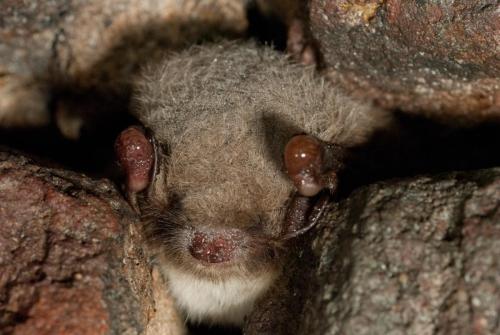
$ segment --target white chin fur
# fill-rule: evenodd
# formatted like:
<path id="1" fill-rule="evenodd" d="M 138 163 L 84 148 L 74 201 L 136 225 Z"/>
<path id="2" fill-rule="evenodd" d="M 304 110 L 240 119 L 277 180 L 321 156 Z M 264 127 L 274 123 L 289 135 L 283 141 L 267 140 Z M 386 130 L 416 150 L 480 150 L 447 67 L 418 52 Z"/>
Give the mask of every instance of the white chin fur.
<path id="1" fill-rule="evenodd" d="M 264 294 L 266 290 L 270 287 L 276 276 L 275 272 L 264 272 L 255 276 L 238 277 L 234 276 L 218 281 L 211 280 L 207 278 L 200 278 L 192 274 L 171 266 L 163 265 L 162 270 L 168 282 L 168 286 L 171 293 L 176 300 L 177 304 L 186 315 L 189 320 L 193 322 L 204 322 L 210 324 L 216 324 L 241 326 L 245 316 L 249 314 L 256 300 Z"/>

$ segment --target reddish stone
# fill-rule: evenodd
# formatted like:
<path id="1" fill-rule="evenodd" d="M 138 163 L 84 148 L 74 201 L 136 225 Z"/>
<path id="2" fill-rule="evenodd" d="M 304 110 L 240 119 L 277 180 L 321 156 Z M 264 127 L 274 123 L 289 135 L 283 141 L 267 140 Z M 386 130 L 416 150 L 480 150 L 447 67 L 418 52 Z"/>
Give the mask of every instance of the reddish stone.
<path id="1" fill-rule="evenodd" d="M 466 0 L 444 2 L 435 0 L 416 1 L 396 0 L 310 0 L 311 31 L 320 48 L 326 67 L 325 71 L 329 78 L 357 96 L 371 100 L 383 107 L 421 114 L 451 123 L 466 123 L 500 119 L 500 66 L 496 36 L 500 33 L 497 1 L 478 2 Z"/>
<path id="2" fill-rule="evenodd" d="M 152 303 L 150 277 L 146 261 L 139 248 L 129 248 L 128 244 L 140 236 L 130 236 L 129 225 L 135 221 L 135 216 L 126 203 L 108 181 L 94 181 L 84 176 L 65 171 L 38 167 L 22 157 L 0 152 L 0 334 L 36 334 L 121 334 L 127 332 L 134 334 L 141 332 L 146 324 Z M 134 287 L 141 287 L 141 291 L 134 290 Z"/>

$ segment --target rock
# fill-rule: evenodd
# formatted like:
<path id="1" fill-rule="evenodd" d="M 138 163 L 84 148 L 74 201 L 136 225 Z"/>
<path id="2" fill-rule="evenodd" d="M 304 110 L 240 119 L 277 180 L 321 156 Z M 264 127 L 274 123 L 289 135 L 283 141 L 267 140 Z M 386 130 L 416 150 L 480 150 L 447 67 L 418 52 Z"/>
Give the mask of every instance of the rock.
<path id="1" fill-rule="evenodd" d="M 500 315 L 500 168 L 472 172 L 461 172 L 376 183 L 356 190 L 347 199 L 331 204 L 315 230 L 297 246 L 295 257 L 290 259 L 286 273 L 269 297 L 262 302 L 248 321 L 245 334 L 443 334 L 499 334 Z"/>
<path id="2" fill-rule="evenodd" d="M 0 334 L 122 334 L 175 335 L 183 333 L 183 324 L 173 308 L 168 296 L 157 287 L 160 278 L 153 276 L 142 248 L 138 219 L 110 182 L 103 180 L 92 180 L 82 175 L 58 169 L 40 167 L 24 157 L 6 152 L 0 152 Z M 158 318 L 171 320 L 159 329 L 154 324 Z"/>
<path id="3" fill-rule="evenodd" d="M 310 0 L 310 19 L 312 33 L 320 47 L 328 76 L 354 94 L 374 101 L 383 107 L 419 114 L 450 123 L 465 124 L 500 118 L 500 61 L 498 57 L 498 38 L 499 32 L 498 2 L 493 0 L 477 1 L 462 0 L 450 1 L 427 0 L 421 1 L 387 0 Z"/>
<path id="4" fill-rule="evenodd" d="M 28 2 L 12 0 L 0 2 L 0 111 L 0 126 L 38 126 L 46 124 L 49 120 L 47 102 L 55 91 L 84 92 L 91 101 L 102 95 L 125 97 L 130 89 L 130 82 L 137 69 L 152 59 L 162 56 L 165 52 L 197 41 L 203 38 L 210 38 L 219 35 L 238 36 L 245 32 L 247 25 L 244 0 L 211 0 L 207 1 L 195 0 L 180 1 L 172 0 L 91 0 L 59 0 L 40 2 Z"/>

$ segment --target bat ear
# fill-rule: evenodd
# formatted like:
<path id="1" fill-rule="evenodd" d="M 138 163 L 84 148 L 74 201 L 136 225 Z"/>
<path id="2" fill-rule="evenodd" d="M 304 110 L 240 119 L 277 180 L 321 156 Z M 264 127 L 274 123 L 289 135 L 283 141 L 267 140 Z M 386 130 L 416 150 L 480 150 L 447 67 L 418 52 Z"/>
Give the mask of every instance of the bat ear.
<path id="1" fill-rule="evenodd" d="M 158 192 L 158 188 L 161 187 L 162 181 L 158 182 L 159 176 L 163 174 L 158 173 L 161 164 L 162 154 L 160 149 L 153 135 L 142 127 L 136 126 L 131 126 L 120 133 L 115 142 L 115 151 L 118 161 L 124 172 L 126 177 L 125 186 L 127 197 L 130 204 L 138 213 L 137 194 L 147 190 L 149 197 Z"/>
<path id="2" fill-rule="evenodd" d="M 344 155 L 344 149 L 340 146 L 325 142 L 313 136 L 301 134 L 293 136 L 286 145 L 284 151 L 284 163 L 287 174 L 296 187 L 299 194 L 303 196 L 309 197 L 317 195 L 322 189 L 327 188 L 333 193 L 337 188 L 338 181 L 337 174 L 343 165 Z"/>

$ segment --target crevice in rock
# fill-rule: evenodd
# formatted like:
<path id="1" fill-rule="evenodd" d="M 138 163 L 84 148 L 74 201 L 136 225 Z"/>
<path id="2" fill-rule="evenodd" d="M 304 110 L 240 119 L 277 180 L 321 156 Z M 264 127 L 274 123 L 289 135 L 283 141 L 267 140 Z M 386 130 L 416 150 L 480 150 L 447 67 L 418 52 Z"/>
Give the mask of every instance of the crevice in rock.
<path id="1" fill-rule="evenodd" d="M 408 177 L 425 174 L 436 174 L 454 171 L 469 171 L 500 166 L 500 155 L 491 154 L 497 150 L 500 139 L 500 123 L 486 123 L 466 128 L 462 127 L 450 126 L 421 117 L 395 113 L 396 123 L 395 128 L 374 135 L 371 142 L 354 150 L 354 156 L 343 176 L 340 193 L 344 196 L 361 186 L 388 179 Z"/>

